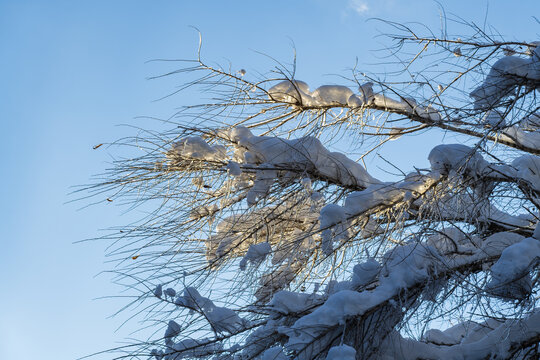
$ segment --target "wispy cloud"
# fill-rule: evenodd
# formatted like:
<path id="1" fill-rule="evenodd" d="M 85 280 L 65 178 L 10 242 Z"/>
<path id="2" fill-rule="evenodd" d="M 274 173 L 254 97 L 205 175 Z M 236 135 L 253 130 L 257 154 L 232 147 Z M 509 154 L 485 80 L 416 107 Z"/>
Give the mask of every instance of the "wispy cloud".
<path id="1" fill-rule="evenodd" d="M 349 7 L 351 8 L 360 15 L 363 15 L 367 13 L 370 9 L 366 0 L 349 0 Z"/>

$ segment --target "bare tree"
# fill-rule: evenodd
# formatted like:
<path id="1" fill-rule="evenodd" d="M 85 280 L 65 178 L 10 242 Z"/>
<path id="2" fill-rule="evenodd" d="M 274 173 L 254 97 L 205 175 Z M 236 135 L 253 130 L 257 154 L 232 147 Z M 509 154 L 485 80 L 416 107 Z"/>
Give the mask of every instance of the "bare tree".
<path id="1" fill-rule="evenodd" d="M 224 359 L 537 359 L 540 353 L 540 312 L 536 307 L 539 286 L 540 230 L 536 230 L 540 207 L 540 117 L 537 98 L 540 85 L 540 49 L 537 42 L 506 41 L 473 25 L 460 38 L 390 22 L 388 58 L 396 72 L 372 76 L 354 69 L 341 85 L 323 85 L 314 90 L 295 77 L 295 65 L 288 67 L 277 63 L 273 71 L 263 76 L 210 65 L 201 58 L 180 62 L 182 67 L 166 76 L 187 76 L 181 92 L 196 89 L 211 98 L 207 103 L 182 108 L 168 123 L 170 131 L 144 131 L 119 143 L 133 148 L 135 155 L 118 161 L 90 191 L 149 211 L 140 222 L 110 233 L 111 256 L 117 260 L 118 280 L 137 293 L 132 304 L 156 330 L 153 338 L 121 349 L 119 357 L 169 359 L 197 358 Z M 415 168 L 412 163 L 393 165 L 410 171 L 387 180 L 372 177 L 362 160 L 398 137 L 443 130 L 456 136 L 460 144 L 440 144 L 427 153 L 430 169 Z"/>

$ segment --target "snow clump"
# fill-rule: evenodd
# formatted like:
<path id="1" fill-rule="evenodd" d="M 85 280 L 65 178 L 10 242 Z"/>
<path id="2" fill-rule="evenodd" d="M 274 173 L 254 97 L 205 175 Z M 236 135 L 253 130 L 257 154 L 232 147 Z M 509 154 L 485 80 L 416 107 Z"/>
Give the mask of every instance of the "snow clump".
<path id="1" fill-rule="evenodd" d="M 461 171 L 466 171 L 472 175 L 479 175 L 483 173 L 488 166 L 488 162 L 473 148 L 460 144 L 436 145 L 431 151 L 428 157 L 433 171 L 437 171 L 443 174 L 452 174 Z"/>
<path id="2" fill-rule="evenodd" d="M 170 158 L 174 160 L 176 155 L 184 158 L 188 158 L 200 160 L 213 161 L 223 161 L 226 157 L 226 150 L 224 146 L 219 145 L 211 146 L 205 140 L 199 136 L 191 136 L 182 139 L 172 144 L 172 148 L 167 155 Z"/>
<path id="3" fill-rule="evenodd" d="M 160 299 L 163 294 L 163 288 L 162 284 L 160 284 L 156 286 L 153 291 L 154 296 L 158 297 Z"/>
<path id="4" fill-rule="evenodd" d="M 229 175 L 237 177 L 241 175 L 242 175 L 242 171 L 238 163 L 234 161 L 229 161 L 226 168 Z"/>
<path id="5" fill-rule="evenodd" d="M 256 266 L 263 262 L 267 256 L 267 255 L 271 253 L 271 245 L 267 242 L 262 242 L 262 243 L 250 245 L 246 254 L 242 259 L 239 265 L 241 270 L 245 270 L 248 262 Z"/>
<path id="6" fill-rule="evenodd" d="M 381 269 L 381 265 L 375 259 L 371 258 L 366 261 L 366 262 L 355 265 L 353 269 L 352 284 L 352 288 L 358 288 L 368 284 L 376 279 Z"/>
<path id="7" fill-rule="evenodd" d="M 283 290 L 274 294 L 274 295 L 268 305 L 272 308 L 272 311 L 277 312 L 283 314 L 295 314 L 303 312 L 314 304 L 321 300 L 321 296 L 316 294 L 310 294 L 294 292 Z"/>
<path id="8" fill-rule="evenodd" d="M 268 90 L 268 94 L 272 100 L 295 104 L 301 103 L 306 106 L 311 106 L 313 101 L 310 93 L 308 84 L 302 81 L 298 80 L 284 80 L 273 86 Z"/>
<path id="9" fill-rule="evenodd" d="M 165 340 L 170 339 L 176 337 L 181 331 L 182 330 L 180 325 L 173 320 L 168 321 L 168 325 L 164 335 Z"/>
<path id="10" fill-rule="evenodd" d="M 289 360 L 289 357 L 284 354 L 283 352 L 283 348 L 282 348 L 278 346 L 274 346 L 264 351 L 262 355 L 261 360 Z"/>
<path id="11" fill-rule="evenodd" d="M 242 155 L 246 164 L 257 165 L 262 169 L 257 172 L 254 188 L 250 200 L 255 201 L 263 197 L 271 184 L 273 179 L 277 179 L 278 174 L 273 169 L 277 170 L 281 167 L 291 167 L 301 170 L 312 172 L 345 185 L 352 185 L 366 187 L 371 184 L 380 182 L 369 175 L 367 171 L 359 164 L 341 153 L 328 151 L 317 138 L 312 136 L 307 136 L 296 139 L 287 139 L 270 136 L 254 136 L 249 129 L 244 127 L 236 127 L 228 132 L 227 137 L 236 144 L 238 156 Z"/>
<path id="12" fill-rule="evenodd" d="M 168 288 L 162 292 L 164 293 L 164 294 L 169 297 L 175 297 L 176 295 L 176 291 L 172 288 Z"/>
<path id="13" fill-rule="evenodd" d="M 512 162 L 512 166 L 517 169 L 517 177 L 529 182 L 532 188 L 540 193 L 540 157 L 535 155 L 530 154 L 526 154 L 517 158 Z"/>
<path id="14" fill-rule="evenodd" d="M 487 285 L 487 290 L 491 293 L 503 298 L 522 299 L 529 295 L 532 289 L 532 281 L 529 272 L 540 263 L 540 241 L 533 238 L 526 238 L 521 241 L 506 248 L 502 253 L 499 259 L 491 268 L 491 280 Z"/>
<path id="15" fill-rule="evenodd" d="M 324 254 L 329 255 L 333 252 L 333 240 L 342 240 L 344 241 L 348 239 L 348 223 L 344 208 L 335 204 L 328 204 L 321 209 L 320 214 L 320 227 L 322 231 L 321 235 L 322 239 L 322 250 Z"/>
<path id="16" fill-rule="evenodd" d="M 529 59 L 523 58 L 516 56 L 505 56 L 494 63 L 482 84 L 471 92 L 470 95 L 474 100 L 475 109 L 486 110 L 497 106 L 500 101 L 505 97 L 513 94 L 517 86 L 525 81 L 537 82 L 540 78 L 540 46 L 536 46 Z"/>
<path id="17" fill-rule="evenodd" d="M 356 351 L 353 347 L 346 345 L 342 345 L 338 346 L 335 346 L 330 349 L 327 355 L 326 360 L 355 360 L 356 358 Z"/>
<path id="18" fill-rule="evenodd" d="M 338 105 L 347 106 L 349 98 L 353 95 L 353 91 L 349 88 L 345 86 L 339 85 L 323 85 L 316 89 L 313 93 L 313 97 L 319 106 L 327 106 Z"/>
<path id="19" fill-rule="evenodd" d="M 190 309 L 193 311 L 201 312 L 209 322 L 214 330 L 217 332 L 225 332 L 234 333 L 244 328 L 247 324 L 246 320 L 239 317 L 236 312 L 225 307 L 218 307 L 209 299 L 200 295 L 196 289 L 192 287 L 187 287 L 184 291 L 184 295 L 176 298 L 175 303 L 176 305 L 185 307 Z"/>

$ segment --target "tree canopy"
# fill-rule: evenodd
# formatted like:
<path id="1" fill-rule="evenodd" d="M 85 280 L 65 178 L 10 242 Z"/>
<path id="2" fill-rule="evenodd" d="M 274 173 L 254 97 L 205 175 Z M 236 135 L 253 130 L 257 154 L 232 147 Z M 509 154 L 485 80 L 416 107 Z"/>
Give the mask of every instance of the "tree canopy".
<path id="1" fill-rule="evenodd" d="M 118 349 L 121 358 L 198 359 L 534 359 L 539 355 L 540 312 L 537 308 L 540 250 L 540 115 L 537 96 L 540 83 L 540 42 L 506 41 L 471 24 L 468 32 L 458 37 L 386 21 L 389 30 L 387 56 L 392 72 L 373 74 L 355 68 L 339 82 L 315 87 L 295 77 L 296 67 L 278 63 L 270 72 L 254 74 L 209 63 L 199 55 L 194 60 L 179 60 L 179 69 L 163 76 L 183 76 L 185 81 L 178 91 L 199 91 L 208 101 L 179 109 L 166 131 L 144 130 L 117 143 L 131 149 L 128 157 L 117 160 L 89 191 L 150 211 L 137 223 L 110 232 L 111 254 L 117 261 L 117 279 L 137 295 L 131 304 L 156 331 L 151 339 Z M 364 160 L 398 137 L 429 137 L 433 131 L 445 131 L 451 141 L 436 146 L 426 155 L 430 168 L 416 168 L 413 153 L 406 164 L 387 164 L 398 172 L 378 179 L 367 170 Z"/>

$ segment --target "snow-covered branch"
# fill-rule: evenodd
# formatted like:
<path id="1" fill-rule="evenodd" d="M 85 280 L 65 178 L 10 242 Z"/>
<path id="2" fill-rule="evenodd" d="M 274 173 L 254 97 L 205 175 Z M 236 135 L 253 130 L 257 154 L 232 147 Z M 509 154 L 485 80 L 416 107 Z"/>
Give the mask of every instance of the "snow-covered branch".
<path id="1" fill-rule="evenodd" d="M 396 54 L 412 44 L 419 46 L 406 61 L 402 59 L 392 81 L 354 70 L 350 82 L 341 78 L 342 84 L 324 84 L 313 89 L 280 64 L 270 77 L 208 65 L 200 56 L 172 74 L 193 76 L 181 90 L 199 88 L 213 97 L 204 104 L 185 107 L 175 115 L 181 120 L 169 119 L 176 127 L 169 131 L 144 132 L 124 144 L 139 154 L 118 161 L 100 184 L 89 188 L 110 202 L 120 199 L 148 215 L 140 222 L 107 235 L 114 243 L 111 253 L 123 267 L 117 280 L 140 292 L 137 299 L 148 302 L 151 316 L 164 325 L 163 336 L 144 347 L 157 360 L 204 358 L 217 360 L 272 359 L 430 359 L 535 358 L 540 334 L 537 302 L 540 255 L 540 115 L 536 93 L 540 87 L 540 45 L 493 40 L 478 30 L 469 38 L 454 39 L 420 35 L 404 25 L 387 23 L 402 33 L 390 36 L 396 43 Z M 438 144 L 427 155 L 429 169 L 413 168 L 413 162 L 393 167 L 410 171 L 382 179 L 364 162 L 388 142 L 405 136 L 428 134 L 441 129 L 451 134 L 455 143 Z M 455 327 L 426 330 L 431 325 L 454 321 Z M 433 75 L 434 63 L 449 67 Z"/>

